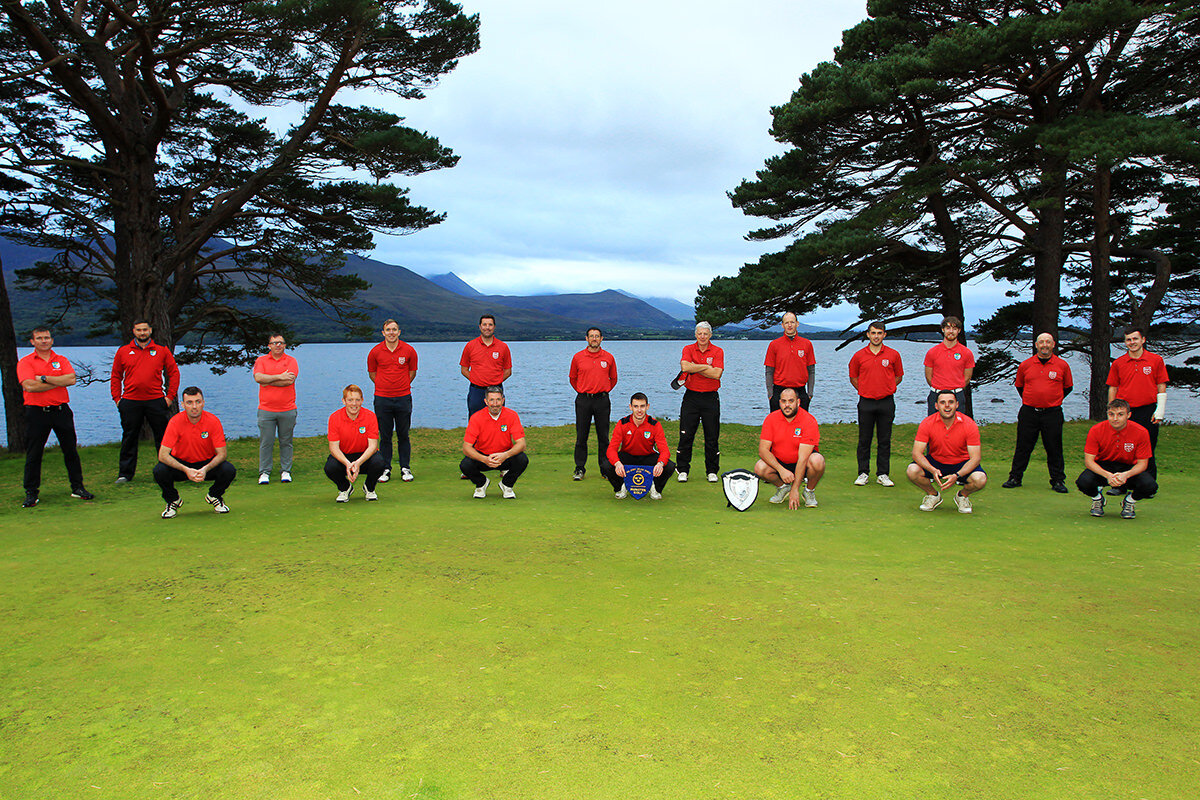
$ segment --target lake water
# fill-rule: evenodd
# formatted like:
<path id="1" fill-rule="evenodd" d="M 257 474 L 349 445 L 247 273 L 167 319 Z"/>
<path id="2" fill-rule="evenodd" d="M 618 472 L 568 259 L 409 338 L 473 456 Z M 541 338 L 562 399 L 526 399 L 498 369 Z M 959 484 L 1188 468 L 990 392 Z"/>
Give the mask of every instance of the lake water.
<path id="1" fill-rule="evenodd" d="M 506 385 L 507 404 L 530 426 L 573 424 L 574 393 L 566 380 L 572 355 L 585 346 L 580 342 L 510 342 L 515 372 Z M 366 355 L 374 343 L 354 344 L 307 344 L 290 351 L 300 362 L 298 436 L 323 435 L 329 414 L 341 405 L 341 388 L 352 382 L 364 388 L 369 406 L 372 387 L 366 373 Z M 677 420 L 681 393 L 670 389 L 685 341 L 606 341 L 604 347 L 616 357 L 620 381 L 613 394 L 614 420 L 623 415 L 629 394 L 642 390 L 649 396 L 651 415 Z M 452 428 L 466 425 L 466 381 L 458 371 L 463 342 L 416 343 L 420 366 L 413 388 L 413 427 Z M 119 419 L 106 382 L 116 347 L 67 347 L 57 349 L 80 370 L 86 364 L 103 380 L 70 389 L 79 442 L 87 445 L 120 440 Z M 722 421 L 759 425 L 767 412 L 763 362 L 767 341 L 719 341 L 727 360 L 721 390 Z M 219 415 L 230 437 L 256 436 L 257 387 L 248 368 L 215 375 L 204 365 L 181 366 L 181 386 L 196 385 L 204 390 L 207 409 Z M 816 341 L 817 381 L 811 411 L 820 422 L 855 422 L 856 395 L 848 380 L 848 362 L 857 345 L 836 351 L 837 341 Z M 922 364 L 929 342 L 887 341 L 902 355 L 907 375 L 897 394 L 897 422 L 916 422 L 924 417 L 926 391 Z M 1021 402 L 1010 382 L 979 387 L 973 397 L 979 422 L 1013 422 Z M 1172 421 L 1200 422 L 1200 400 L 1187 392 L 1172 391 L 1167 414 Z M 1078 390 L 1066 399 L 1067 418 L 1086 418 L 1086 393 Z M 1069 358 L 1078 387 L 1088 379 L 1081 361 Z"/>

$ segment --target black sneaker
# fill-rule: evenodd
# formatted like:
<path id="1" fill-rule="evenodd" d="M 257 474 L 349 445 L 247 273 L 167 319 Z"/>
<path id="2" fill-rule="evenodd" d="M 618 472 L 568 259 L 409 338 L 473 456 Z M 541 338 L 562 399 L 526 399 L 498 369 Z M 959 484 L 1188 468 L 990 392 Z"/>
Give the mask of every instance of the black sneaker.
<path id="1" fill-rule="evenodd" d="M 1136 501 L 1133 500 L 1131 495 L 1127 495 L 1123 500 L 1120 515 L 1122 519 L 1133 519 L 1136 517 L 1135 504 Z"/>
<path id="2" fill-rule="evenodd" d="M 34 507 L 38 504 L 39 500 L 38 492 L 34 491 L 33 492 L 27 491 L 22 506 L 24 508 L 30 508 Z"/>
<path id="3" fill-rule="evenodd" d="M 71 497 L 74 498 L 90 501 L 95 499 L 95 495 L 90 492 L 83 486 L 77 486 L 72 489 Z"/>
<path id="4" fill-rule="evenodd" d="M 577 468 L 574 472 L 572 478 L 573 481 L 583 481 L 585 474 L 585 470 L 581 468 Z"/>
<path id="5" fill-rule="evenodd" d="M 1061 493 L 1068 493 L 1068 489 L 1063 481 L 1051 481 L 1051 487 L 1054 492 Z"/>
<path id="6" fill-rule="evenodd" d="M 1022 482 L 1021 479 L 1014 478 L 1010 478 L 1002 484 L 1002 488 L 1010 489 L 1011 488 L 1018 488 L 1022 486 Z"/>

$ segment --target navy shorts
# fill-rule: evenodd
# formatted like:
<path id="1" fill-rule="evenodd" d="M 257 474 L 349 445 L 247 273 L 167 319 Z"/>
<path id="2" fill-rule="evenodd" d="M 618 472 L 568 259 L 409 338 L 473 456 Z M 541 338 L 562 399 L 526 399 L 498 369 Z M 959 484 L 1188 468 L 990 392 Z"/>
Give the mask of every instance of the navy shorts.
<path id="1" fill-rule="evenodd" d="M 956 464 L 944 464 L 926 455 L 928 462 L 941 471 L 943 475 L 953 473 L 957 474 L 968 461 L 963 461 Z M 965 485 L 971 474 L 976 472 L 983 473 L 986 477 L 986 473 L 981 464 L 975 467 L 966 477 L 961 477 L 955 482 L 959 485 Z M 931 481 L 935 480 L 935 476 L 927 470 L 923 470 L 926 477 Z"/>

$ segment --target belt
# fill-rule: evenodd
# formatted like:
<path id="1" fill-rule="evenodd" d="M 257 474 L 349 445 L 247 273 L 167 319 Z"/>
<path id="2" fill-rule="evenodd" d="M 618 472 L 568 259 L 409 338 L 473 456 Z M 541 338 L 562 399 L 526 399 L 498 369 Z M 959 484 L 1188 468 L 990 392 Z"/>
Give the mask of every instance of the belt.
<path id="1" fill-rule="evenodd" d="M 608 391 L 602 391 L 593 393 L 585 392 L 579 392 L 578 394 L 583 396 L 590 397 L 603 397 L 608 395 Z"/>
<path id="2" fill-rule="evenodd" d="M 70 407 L 65 403 L 63 404 L 45 406 L 31 405 L 27 404 L 26 407 L 32 409 L 39 410 L 45 413 L 67 409 Z"/>

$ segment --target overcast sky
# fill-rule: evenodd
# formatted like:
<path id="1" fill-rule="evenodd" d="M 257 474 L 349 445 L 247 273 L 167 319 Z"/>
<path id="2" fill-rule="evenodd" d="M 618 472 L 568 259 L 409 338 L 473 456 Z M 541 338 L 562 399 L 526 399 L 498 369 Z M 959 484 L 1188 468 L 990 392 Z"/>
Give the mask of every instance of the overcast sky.
<path id="1" fill-rule="evenodd" d="M 409 236 L 380 238 L 374 257 L 428 275 L 452 271 L 484 293 L 592 292 L 618 287 L 643 296 L 669 296 L 691 304 L 698 286 L 755 260 L 767 249 L 742 237 L 762 222 L 733 208 L 725 194 L 780 149 L 768 133 L 771 106 L 787 102 L 801 75 L 831 57 L 843 31 L 865 18 L 865 0 L 744 0 L 740 3 L 615 0 L 577 4 L 545 0 L 465 0 L 465 11 L 480 14 L 482 46 L 422 100 L 397 108 L 411 126 L 431 133 L 462 157 L 457 167 L 412 178 L 412 200 L 449 215 L 441 225 Z M 834 312 L 805 321 L 833 326 L 853 320 L 852 314 Z"/>

